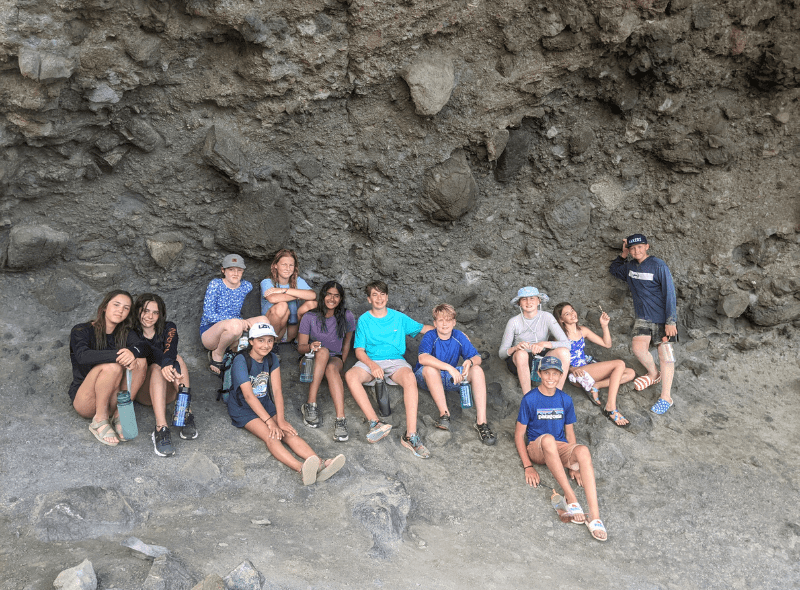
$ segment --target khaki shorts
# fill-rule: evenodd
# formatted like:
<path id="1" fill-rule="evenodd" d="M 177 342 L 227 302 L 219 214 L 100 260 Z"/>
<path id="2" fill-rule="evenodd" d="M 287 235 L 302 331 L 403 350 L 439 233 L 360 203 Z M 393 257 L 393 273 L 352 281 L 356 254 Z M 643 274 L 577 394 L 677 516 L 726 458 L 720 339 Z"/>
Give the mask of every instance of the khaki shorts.
<path id="1" fill-rule="evenodd" d="M 397 359 L 374 361 L 384 372 L 385 382 L 390 385 L 398 385 L 394 382 L 389 377 L 402 368 L 407 368 L 413 372 L 411 365 L 403 359 Z M 358 361 L 353 366 L 362 369 L 371 376 L 371 369 L 364 363 Z M 374 378 L 369 381 L 362 384 L 368 386 L 374 384 L 376 380 Z"/>
<path id="2" fill-rule="evenodd" d="M 557 449 L 563 466 L 574 471 L 579 471 L 579 464 L 576 462 L 572 462 L 572 454 L 574 450 L 578 445 L 556 440 Z M 535 440 L 530 442 L 527 447 L 527 451 L 530 458 L 535 464 L 541 465 L 546 464 L 544 453 L 541 446 L 543 437 L 548 435 L 542 435 Z"/>

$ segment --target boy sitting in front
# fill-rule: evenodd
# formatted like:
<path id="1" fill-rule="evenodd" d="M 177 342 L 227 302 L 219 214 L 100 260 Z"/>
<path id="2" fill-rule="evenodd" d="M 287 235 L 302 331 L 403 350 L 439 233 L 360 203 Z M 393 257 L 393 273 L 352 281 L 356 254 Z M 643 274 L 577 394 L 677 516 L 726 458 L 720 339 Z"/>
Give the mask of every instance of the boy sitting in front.
<path id="1" fill-rule="evenodd" d="M 476 409 L 477 421 L 474 426 L 484 444 L 495 445 L 496 437 L 489 427 L 486 416 L 486 383 L 484 373 L 480 366 L 482 357 L 463 332 L 455 329 L 456 321 L 456 312 L 452 305 L 442 303 L 433 308 L 434 328 L 423 336 L 419 349 L 419 357 L 414 372 L 418 385 L 429 391 L 438 409 L 440 416 L 435 424 L 439 429 L 450 430 L 450 416 L 447 406 L 445 391 L 459 391 L 461 380 L 467 380 L 471 383 Z M 464 359 L 462 365 L 458 368 L 459 357 Z"/>
<path id="2" fill-rule="evenodd" d="M 600 519 L 594 472 L 590 452 L 586 446 L 577 444 L 573 424 L 577 421 L 572 399 L 556 386 L 563 373 L 561 361 L 552 355 L 542 358 L 538 373 L 542 381 L 540 386 L 526 393 L 522 400 L 515 430 L 515 444 L 523 464 L 526 482 L 531 486 L 538 487 L 540 478 L 533 464 L 546 465 L 563 491 L 565 501 L 557 510 L 566 512 L 566 516 L 574 523 L 587 525 L 592 536 L 599 541 L 605 541 L 607 537 L 606 529 Z M 584 488 L 589 508 L 589 519 L 587 520 L 565 473 L 564 468 L 569 469 L 571 478 Z"/>
<path id="3" fill-rule="evenodd" d="M 367 435 L 368 442 L 375 443 L 390 433 L 391 425 L 380 422 L 364 388 L 365 384 L 372 384 L 378 379 L 385 379 L 387 384 L 397 384 L 403 388 L 407 429 L 400 442 L 418 457 L 429 458 L 430 454 L 416 431 L 417 425 L 418 392 L 416 380 L 411 366 L 403 358 L 406 348 L 406 336 L 413 336 L 433 330 L 432 326 L 424 325 L 397 311 L 388 308 L 388 287 L 384 281 L 374 281 L 366 286 L 365 291 L 372 309 L 359 316 L 354 342 L 355 355 L 358 360 L 345 376 L 348 387 L 354 399 L 369 421 L 370 429 Z"/>

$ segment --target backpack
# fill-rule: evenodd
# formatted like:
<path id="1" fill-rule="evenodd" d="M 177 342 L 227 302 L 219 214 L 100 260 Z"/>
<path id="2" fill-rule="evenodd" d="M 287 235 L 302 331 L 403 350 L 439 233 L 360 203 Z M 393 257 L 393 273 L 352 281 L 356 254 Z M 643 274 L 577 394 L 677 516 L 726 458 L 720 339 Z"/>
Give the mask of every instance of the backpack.
<path id="1" fill-rule="evenodd" d="M 229 351 L 226 352 L 223 358 L 222 376 L 221 385 L 217 392 L 217 401 L 222 400 L 226 405 L 232 396 L 239 408 L 243 406 L 243 401 L 237 393 L 237 388 L 233 387 L 232 378 L 232 366 L 235 358 L 240 355 L 244 356 L 247 368 L 248 375 L 251 369 L 253 360 L 246 350 L 242 350 L 236 353 Z M 267 370 L 271 373 L 272 365 L 272 353 L 267 354 Z M 269 398 L 272 399 L 271 382 L 271 378 L 267 383 Z"/>

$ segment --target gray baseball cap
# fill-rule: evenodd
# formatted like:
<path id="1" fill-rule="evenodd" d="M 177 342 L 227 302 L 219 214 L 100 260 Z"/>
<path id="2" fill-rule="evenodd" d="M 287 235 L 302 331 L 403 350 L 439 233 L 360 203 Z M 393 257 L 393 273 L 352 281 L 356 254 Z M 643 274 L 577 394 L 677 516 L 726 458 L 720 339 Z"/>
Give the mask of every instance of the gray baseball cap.
<path id="1" fill-rule="evenodd" d="M 222 268 L 226 268 L 235 267 L 243 269 L 246 269 L 246 267 L 242 258 L 242 257 L 236 254 L 228 254 L 223 260 L 222 264 Z"/>

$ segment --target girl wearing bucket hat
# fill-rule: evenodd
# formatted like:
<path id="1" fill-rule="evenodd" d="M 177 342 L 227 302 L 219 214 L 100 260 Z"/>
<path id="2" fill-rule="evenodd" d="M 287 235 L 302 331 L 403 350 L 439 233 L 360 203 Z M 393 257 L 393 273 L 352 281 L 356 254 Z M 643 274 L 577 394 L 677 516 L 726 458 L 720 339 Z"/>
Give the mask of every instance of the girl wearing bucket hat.
<path id="1" fill-rule="evenodd" d="M 499 351 L 499 356 L 506 361 L 507 369 L 519 379 L 523 395 L 531 390 L 531 373 L 535 355 L 552 356 L 559 358 L 563 366 L 569 367 L 570 355 L 569 350 L 570 342 L 552 314 L 539 310 L 540 303 L 549 301 L 549 297 L 531 285 L 520 289 L 510 302 L 519 306 L 521 313 L 508 321 L 504 332 Z M 557 387 L 562 390 L 567 377 L 566 370 L 558 382 Z"/>

